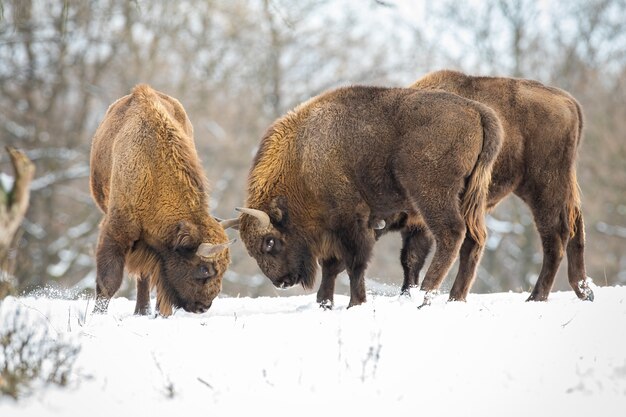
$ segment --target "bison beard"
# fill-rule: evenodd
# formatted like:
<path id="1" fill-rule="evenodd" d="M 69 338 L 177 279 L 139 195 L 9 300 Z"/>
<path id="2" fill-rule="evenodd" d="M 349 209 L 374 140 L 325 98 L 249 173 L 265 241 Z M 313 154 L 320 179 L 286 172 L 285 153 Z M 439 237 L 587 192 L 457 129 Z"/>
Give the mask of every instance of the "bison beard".
<path id="1" fill-rule="evenodd" d="M 263 138 L 249 174 L 246 206 L 239 218 L 239 231 L 247 250 L 274 284 L 279 287 L 300 283 L 307 287 L 312 287 L 318 259 L 323 266 L 326 279 L 345 265 L 350 279 L 350 307 L 366 301 L 364 274 L 375 240 L 375 228 L 380 228 L 382 219 L 398 215 L 423 219 L 437 242 L 437 248 L 423 286 L 429 295 L 438 289 L 465 237 L 473 258 L 480 257 L 485 240 L 484 211 L 493 162 L 500 147 L 502 128 L 494 112 L 482 104 L 443 92 L 426 92 L 410 89 L 393 89 L 370 87 L 350 87 L 327 92 L 301 105 L 274 123 Z M 332 295 L 333 282 L 325 279 L 321 286 Z"/>
<path id="2" fill-rule="evenodd" d="M 150 288 L 157 288 L 157 311 L 164 316 L 169 316 L 177 306 L 192 312 L 205 312 L 221 289 L 221 280 L 229 262 L 228 240 L 224 229 L 208 212 L 208 187 L 195 149 L 192 126 L 181 104 L 176 100 L 145 85 L 139 85 L 129 94 L 111 105 L 94 136 L 91 153 L 91 194 L 104 214 L 96 254 L 97 273 L 96 282 L 96 312 L 105 312 L 110 299 L 120 287 L 124 269 L 137 278 L 137 295 L 136 314 L 150 314 Z"/>

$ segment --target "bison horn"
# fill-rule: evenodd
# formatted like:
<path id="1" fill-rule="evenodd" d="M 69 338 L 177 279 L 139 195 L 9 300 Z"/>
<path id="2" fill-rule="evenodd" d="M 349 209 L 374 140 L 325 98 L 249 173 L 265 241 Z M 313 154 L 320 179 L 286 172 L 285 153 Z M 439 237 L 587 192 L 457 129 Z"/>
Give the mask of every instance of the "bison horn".
<path id="1" fill-rule="evenodd" d="M 223 251 L 229 246 L 237 240 L 234 239 L 228 242 L 220 244 L 202 243 L 198 248 L 196 254 L 201 257 L 206 258 L 210 257 L 213 255 Z"/>
<path id="2" fill-rule="evenodd" d="M 270 218 L 268 214 L 261 210 L 254 209 L 250 208 L 239 208 L 239 207 L 234 210 L 240 211 L 239 212 L 253 216 L 258 219 L 259 223 L 261 229 L 265 229 L 269 228 L 270 224 Z"/>
<path id="3" fill-rule="evenodd" d="M 385 220 L 381 220 L 383 219 L 379 220 L 373 225 L 373 229 L 376 230 L 381 230 L 385 228 L 386 224 Z"/>
<path id="4" fill-rule="evenodd" d="M 234 218 L 230 219 L 220 220 L 219 222 L 223 229 L 234 228 L 232 229 L 238 230 L 239 226 L 240 220 L 239 218 Z"/>

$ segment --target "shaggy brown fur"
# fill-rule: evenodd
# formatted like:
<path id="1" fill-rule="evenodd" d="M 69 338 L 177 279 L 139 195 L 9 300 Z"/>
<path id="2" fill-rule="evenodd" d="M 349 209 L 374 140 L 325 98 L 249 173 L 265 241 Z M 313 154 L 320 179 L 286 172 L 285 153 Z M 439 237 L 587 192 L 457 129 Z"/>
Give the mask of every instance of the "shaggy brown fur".
<path id="1" fill-rule="evenodd" d="M 371 219 L 389 217 L 401 212 L 422 218 L 437 240 L 437 249 L 424 284 L 428 291 L 436 290 L 450 267 L 467 232 L 480 252 L 485 236 L 484 213 L 491 168 L 501 143 L 501 126 L 493 111 L 481 104 L 444 92 L 425 92 L 412 89 L 364 87 L 349 87 L 327 92 L 301 105 L 274 123 L 263 138 L 249 175 L 247 207 L 267 212 L 272 223 L 264 231 L 255 217 L 244 213 L 240 218 L 240 235 L 250 255 L 256 259 L 262 271 L 279 287 L 301 284 L 310 288 L 314 283 L 317 260 L 328 263 L 338 259 L 344 260 L 350 277 L 351 294 L 350 307 L 365 301 L 364 273 L 374 242 L 374 232 L 370 226 Z"/>
<path id="2" fill-rule="evenodd" d="M 444 70 L 430 73 L 411 86 L 423 90 L 444 90 L 486 104 L 496 112 L 504 127 L 504 140 L 493 169 L 493 177 L 487 202 L 490 209 L 511 192 L 516 194 L 531 208 L 542 241 L 544 257 L 542 269 L 529 300 L 546 300 L 552 287 L 559 264 L 567 247 L 569 283 L 581 300 L 593 300 L 593 293 L 587 285 L 583 254 L 584 250 L 584 229 L 575 166 L 577 150 L 580 143 L 583 124 L 582 110 L 578 102 L 566 92 L 530 80 L 496 77 L 476 77 L 453 71 Z M 403 239 L 401 259 L 404 270 L 403 293 L 408 293 L 409 288 L 417 286 L 419 274 L 434 240 L 430 232 L 421 221 L 407 222 L 407 216 L 399 215 L 387 219 L 386 230 L 401 230 Z M 462 263 L 450 294 L 451 300 L 465 300 L 474 278 L 474 272 L 479 259 L 471 250 L 471 244 L 466 240 L 461 249 L 460 258 L 470 258 L 470 263 Z M 331 283 L 323 283 L 317 298 L 323 300 L 327 295 Z M 330 281 L 334 281 L 337 272 L 322 274 Z M 334 271 L 341 271 L 341 265 L 334 265 Z"/>
<path id="3" fill-rule="evenodd" d="M 111 105 L 93 138 L 91 154 L 91 191 L 96 202 L 104 213 L 97 250 L 97 312 L 106 311 L 109 300 L 120 287 L 125 265 L 129 273 L 137 277 L 137 297 L 136 314 L 146 314 L 150 311 L 149 302 L 150 288 L 157 287 L 157 310 L 164 316 L 170 315 L 175 307 L 181 307 L 188 311 L 205 312 L 221 289 L 221 280 L 229 262 L 229 252 L 226 248 L 208 260 L 195 254 L 202 242 L 220 244 L 228 242 L 225 231 L 208 212 L 208 186 L 194 146 L 192 126 L 181 104 L 176 100 L 145 85 L 139 85 L 129 94 Z"/>

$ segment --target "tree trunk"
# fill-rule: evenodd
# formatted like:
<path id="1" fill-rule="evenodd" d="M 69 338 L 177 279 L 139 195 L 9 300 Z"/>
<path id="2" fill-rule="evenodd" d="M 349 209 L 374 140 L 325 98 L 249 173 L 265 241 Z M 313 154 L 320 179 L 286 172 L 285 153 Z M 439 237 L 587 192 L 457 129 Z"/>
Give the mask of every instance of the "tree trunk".
<path id="1" fill-rule="evenodd" d="M 23 219 L 27 209 L 29 201 L 29 187 L 34 175 L 34 164 L 27 158 L 25 154 L 13 148 L 7 147 L 8 152 L 12 163 L 15 174 L 15 179 L 11 190 L 5 190 L 3 185 L 0 181 L 0 300 L 14 291 L 13 279 L 12 275 L 14 268 L 15 253 L 11 249 L 12 245 L 17 243 L 15 237 L 19 227 Z"/>

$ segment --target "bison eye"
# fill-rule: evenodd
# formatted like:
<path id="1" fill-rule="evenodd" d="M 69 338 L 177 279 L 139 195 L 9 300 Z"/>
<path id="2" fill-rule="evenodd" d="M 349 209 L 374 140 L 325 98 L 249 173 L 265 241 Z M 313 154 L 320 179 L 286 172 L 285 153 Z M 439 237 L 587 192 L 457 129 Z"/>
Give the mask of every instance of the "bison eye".
<path id="1" fill-rule="evenodd" d="M 273 237 L 269 236 L 265 238 L 263 246 L 263 250 L 267 253 L 271 252 L 275 245 L 275 240 Z"/>
<path id="2" fill-rule="evenodd" d="M 204 284 L 210 278 L 214 277 L 217 273 L 215 267 L 211 264 L 207 265 L 200 265 L 195 276 L 195 278 L 199 280 Z"/>
<path id="3" fill-rule="evenodd" d="M 201 279 L 202 278 L 208 278 L 210 274 L 209 271 L 209 270 L 206 266 L 202 265 L 204 266 L 200 266 L 199 270 Z"/>

